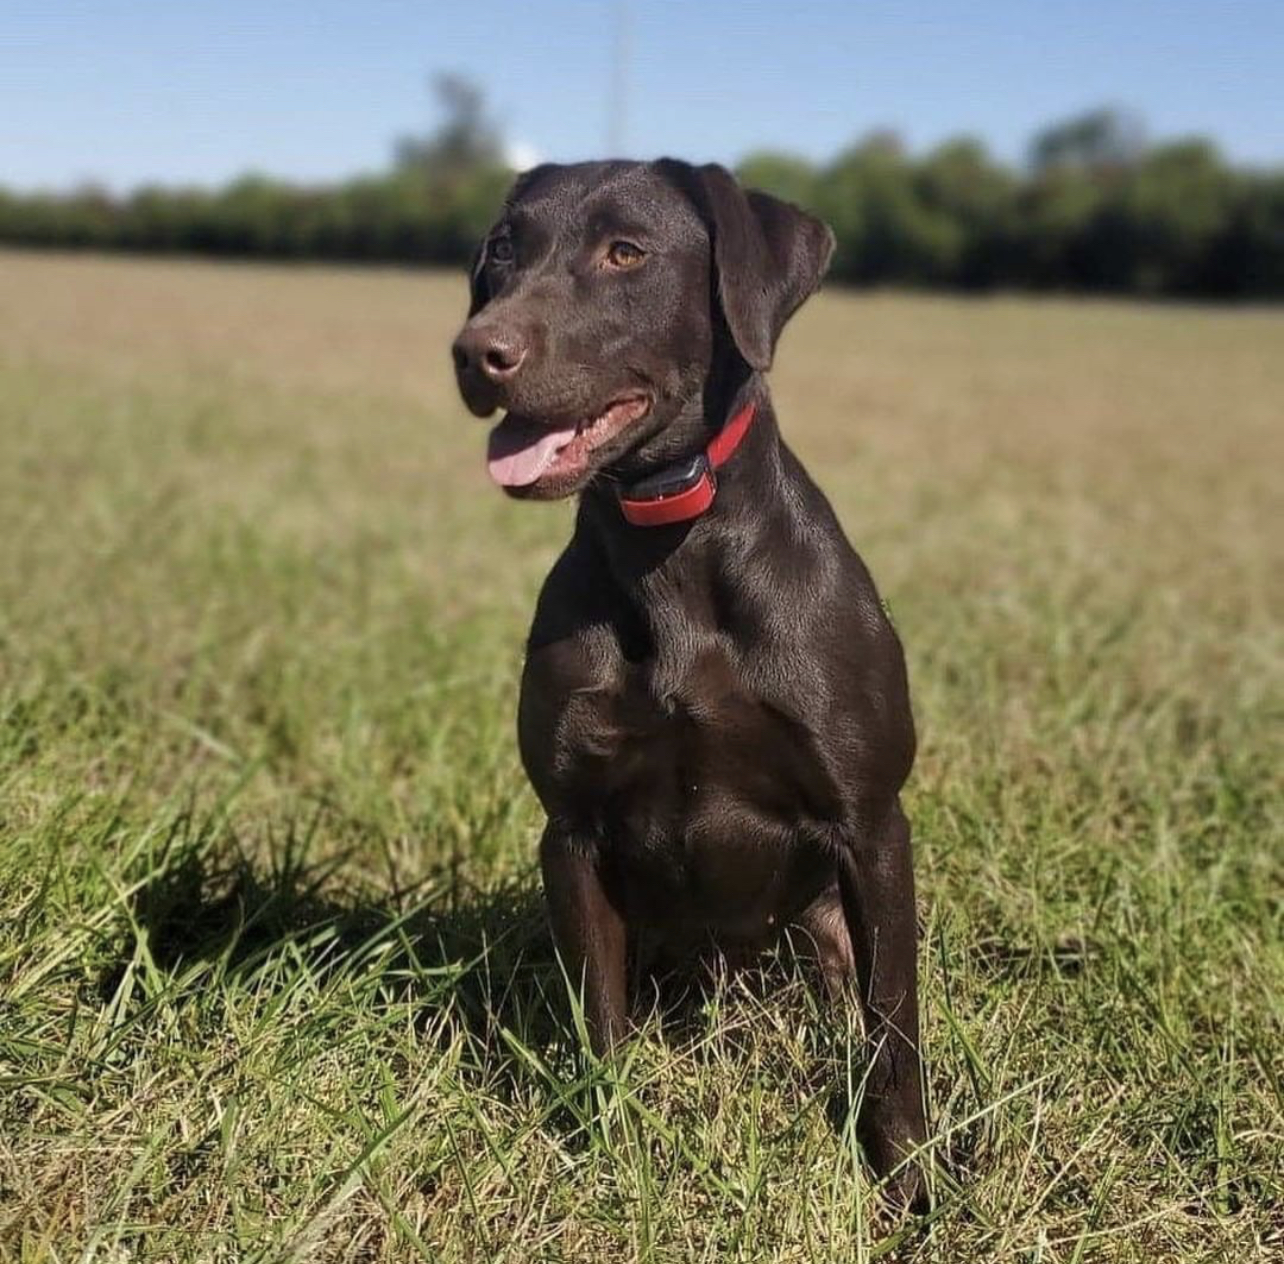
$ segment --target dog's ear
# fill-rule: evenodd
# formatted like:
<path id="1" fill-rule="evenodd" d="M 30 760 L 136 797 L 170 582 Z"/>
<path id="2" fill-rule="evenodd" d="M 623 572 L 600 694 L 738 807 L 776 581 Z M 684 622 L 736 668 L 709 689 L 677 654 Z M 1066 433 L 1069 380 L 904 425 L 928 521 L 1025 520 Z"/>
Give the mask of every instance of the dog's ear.
<path id="1" fill-rule="evenodd" d="M 669 160 L 661 160 L 671 176 L 677 176 L 704 216 L 711 238 L 718 296 L 727 327 L 742 357 L 753 369 L 769 369 L 777 340 L 788 319 L 818 287 L 832 257 L 836 240 L 826 224 L 795 206 L 760 191 L 742 189 L 730 172 L 716 163 L 695 167 Z"/>
<path id="2" fill-rule="evenodd" d="M 470 286 L 470 303 L 468 313 L 469 319 L 483 308 L 492 298 L 485 274 L 485 263 L 490 239 L 503 217 L 489 230 L 474 254 L 469 268 Z M 521 199 L 540 178 L 554 169 L 555 164 L 545 163 L 528 169 L 517 176 L 505 197 L 504 204 L 505 210 Z"/>

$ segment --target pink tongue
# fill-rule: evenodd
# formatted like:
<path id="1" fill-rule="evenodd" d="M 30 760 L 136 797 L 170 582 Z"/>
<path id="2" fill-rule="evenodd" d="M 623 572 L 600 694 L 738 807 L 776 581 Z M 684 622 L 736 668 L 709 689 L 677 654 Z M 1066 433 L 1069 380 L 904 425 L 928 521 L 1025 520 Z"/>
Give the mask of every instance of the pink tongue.
<path id="1" fill-rule="evenodd" d="M 536 481 L 561 451 L 575 436 L 575 426 L 553 429 L 536 422 L 508 416 L 491 430 L 488 443 L 488 467 L 491 478 L 500 486 L 526 486 Z"/>

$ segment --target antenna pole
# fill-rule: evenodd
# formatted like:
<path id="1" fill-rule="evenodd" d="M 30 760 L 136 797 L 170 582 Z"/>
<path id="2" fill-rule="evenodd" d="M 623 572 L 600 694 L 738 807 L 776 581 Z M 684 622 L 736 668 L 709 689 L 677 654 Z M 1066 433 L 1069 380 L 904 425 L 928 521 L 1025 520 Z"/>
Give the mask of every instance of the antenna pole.
<path id="1" fill-rule="evenodd" d="M 629 50 L 629 13 L 627 0 L 615 0 L 612 5 L 613 27 L 613 56 L 608 108 L 607 149 L 610 156 L 623 156 L 626 147 Z"/>

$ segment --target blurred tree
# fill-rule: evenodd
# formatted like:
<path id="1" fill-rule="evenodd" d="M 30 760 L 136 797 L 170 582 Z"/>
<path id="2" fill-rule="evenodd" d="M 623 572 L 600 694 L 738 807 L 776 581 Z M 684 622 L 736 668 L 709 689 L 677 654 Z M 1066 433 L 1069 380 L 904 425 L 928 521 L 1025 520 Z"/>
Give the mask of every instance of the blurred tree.
<path id="1" fill-rule="evenodd" d="M 764 150 L 751 153 L 736 168 L 737 178 L 747 187 L 759 189 L 808 209 L 815 205 L 817 172 L 813 164 L 803 157 L 785 152 Z"/>
<path id="2" fill-rule="evenodd" d="M 401 256 L 441 262 L 465 259 L 492 220 L 513 174 L 504 157 L 500 131 L 486 112 L 483 93 L 463 76 L 441 73 L 431 83 L 445 117 L 437 130 L 425 138 L 404 138 L 396 145 L 395 170 L 383 189 L 383 248 Z"/>
<path id="3" fill-rule="evenodd" d="M 1048 126 L 1036 134 L 1029 145 L 1029 160 L 1033 176 L 1018 198 L 1015 238 L 1018 257 L 1028 285 L 1064 287 L 1108 285 L 1112 269 L 1092 252 L 1109 241 L 1110 215 L 1102 213 L 1110 197 L 1144 153 L 1144 129 L 1135 115 L 1110 107 L 1102 107 Z"/>
<path id="4" fill-rule="evenodd" d="M 394 154 L 395 166 L 404 171 L 420 171 L 438 179 L 469 175 L 476 170 L 503 166 L 503 147 L 499 129 L 486 112 L 483 92 L 474 84 L 458 74 L 441 73 L 431 79 L 432 89 L 445 116 L 438 129 L 426 137 L 404 137 L 396 142 Z"/>
<path id="5" fill-rule="evenodd" d="M 1284 296 L 1284 173 L 1239 180 L 1239 193 L 1234 206 L 1216 241 L 1210 249 L 1208 288 L 1213 292 L 1255 297 Z"/>
<path id="6" fill-rule="evenodd" d="M 1031 144 L 1031 168 L 1022 174 L 997 164 L 976 139 L 953 139 L 916 160 L 891 131 L 874 132 L 820 168 L 790 152 L 764 151 L 749 155 L 737 169 L 741 180 L 814 210 L 829 221 L 838 239 L 833 276 L 858 283 L 1108 289 L 1145 294 L 1284 296 L 1284 173 L 1233 170 L 1208 141 L 1180 141 L 1145 152 L 1137 119 L 1117 110 L 1097 110 L 1043 130 Z M 433 81 L 444 117 L 431 135 L 399 141 L 391 172 L 309 189 L 260 176 L 247 176 L 215 191 L 145 188 L 123 199 L 89 186 L 64 195 L 0 193 L 0 241 L 36 246 L 177 250 L 217 254 L 339 258 L 456 264 L 466 261 L 500 205 L 512 175 L 479 89 L 455 75 Z"/>
<path id="7" fill-rule="evenodd" d="M 1037 174 L 1053 168 L 1074 167 L 1095 171 L 1132 166 L 1145 151 L 1145 128 L 1136 113 L 1112 107 L 1102 107 L 1054 124 L 1038 132 L 1030 144 L 1030 164 Z"/>
<path id="8" fill-rule="evenodd" d="M 944 280 L 951 274 L 964 244 L 960 225 L 924 202 L 915 182 L 913 169 L 898 144 L 880 132 L 843 153 L 818 175 L 815 209 L 830 223 L 838 240 L 833 269 L 836 278 L 878 283 L 897 279 L 917 284 Z"/>
<path id="9" fill-rule="evenodd" d="M 971 138 L 960 138 L 942 143 L 916 166 L 915 180 L 920 200 L 928 211 L 955 224 L 957 237 L 949 259 L 947 280 L 970 287 L 996 283 L 1006 278 L 1015 228 L 1015 204 L 1016 182 L 1011 174 L 992 160 L 981 141 Z"/>
<path id="10" fill-rule="evenodd" d="M 1106 189 L 1092 221 L 1085 228 L 1075 248 L 1077 280 L 1090 286 L 1148 294 L 1203 292 L 1210 288 L 1214 268 L 1213 253 L 1239 197 L 1238 184 L 1211 143 L 1196 140 L 1173 143 L 1156 149 Z"/>
<path id="11" fill-rule="evenodd" d="M 1105 192 L 1100 182 L 1081 170 L 1066 168 L 1050 170 L 1037 179 L 1022 186 L 1017 195 L 1014 216 L 1012 254 L 1015 262 L 1010 279 L 1019 284 L 1040 288 L 1066 288 L 1089 283 L 1092 277 L 1079 275 L 1081 264 L 1080 245 L 1099 211 Z"/>

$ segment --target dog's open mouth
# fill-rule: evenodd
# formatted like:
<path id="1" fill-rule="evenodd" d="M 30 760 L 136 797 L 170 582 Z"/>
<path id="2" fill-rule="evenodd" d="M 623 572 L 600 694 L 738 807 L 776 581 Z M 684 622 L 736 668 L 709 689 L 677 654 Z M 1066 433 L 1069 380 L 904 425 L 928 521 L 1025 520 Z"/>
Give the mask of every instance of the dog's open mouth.
<path id="1" fill-rule="evenodd" d="M 587 469 L 591 454 L 649 412 L 650 401 L 645 395 L 635 394 L 616 399 L 595 417 L 567 424 L 553 425 L 509 412 L 490 432 L 488 447 L 488 466 L 491 479 L 504 488 L 532 487 L 542 482 L 574 482 Z"/>

